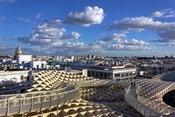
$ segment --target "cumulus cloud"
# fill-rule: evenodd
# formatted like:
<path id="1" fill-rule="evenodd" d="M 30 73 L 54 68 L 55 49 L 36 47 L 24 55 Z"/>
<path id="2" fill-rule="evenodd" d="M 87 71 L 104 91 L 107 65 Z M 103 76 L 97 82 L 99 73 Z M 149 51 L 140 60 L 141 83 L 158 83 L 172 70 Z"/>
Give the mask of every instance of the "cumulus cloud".
<path id="1" fill-rule="evenodd" d="M 109 26 L 109 29 L 125 30 L 144 30 L 146 29 L 156 31 L 166 30 L 170 30 L 174 29 L 175 23 L 175 22 L 170 22 L 172 23 L 166 22 L 154 21 L 153 18 L 152 18 L 141 16 L 142 17 L 138 17 L 128 18 L 128 17 L 121 20 L 122 21 L 117 21 L 113 24 Z"/>
<path id="2" fill-rule="evenodd" d="M 148 45 L 148 42 L 146 42 L 142 40 L 133 39 L 130 41 L 129 42 L 126 38 L 124 41 L 119 41 L 118 43 L 125 45 Z"/>
<path id="3" fill-rule="evenodd" d="M 28 37 L 18 37 L 18 41 L 22 42 L 23 43 L 31 45 L 35 45 L 35 46 L 37 45 L 42 46 L 44 45 L 49 46 L 53 46 L 58 44 L 59 43 L 60 43 L 65 40 L 78 39 L 81 35 L 77 32 L 73 31 L 73 32 L 69 34 L 65 34 L 66 30 L 63 28 L 58 28 L 57 25 L 55 25 L 55 23 L 53 25 L 53 21 L 45 21 L 45 22 L 42 23 L 44 24 L 41 24 L 34 29 Z M 54 22 L 56 22 L 56 24 L 59 22 L 59 20 L 54 20 Z"/>
<path id="4" fill-rule="evenodd" d="M 6 17 L 4 16 L 0 16 L 0 21 L 2 21 L 6 19 Z"/>
<path id="5" fill-rule="evenodd" d="M 97 45 L 90 45 L 90 46 L 82 42 L 65 42 L 61 45 L 56 47 L 52 47 L 52 51 L 53 49 L 56 53 L 65 54 L 66 52 L 66 55 L 81 55 L 79 56 L 90 54 L 102 55 L 104 54 L 104 50 L 100 47 Z"/>
<path id="6" fill-rule="evenodd" d="M 17 38 L 19 42 L 23 43 L 29 46 L 33 52 L 37 53 L 50 54 L 55 54 L 59 53 L 63 55 L 68 54 L 66 55 L 84 54 L 84 51 L 93 51 L 93 50 L 89 48 L 89 46 L 82 42 L 80 42 L 79 43 L 78 38 L 82 35 L 75 31 L 68 33 L 67 32 L 65 28 L 61 28 L 62 24 L 62 23 L 59 19 L 55 18 L 56 19 L 49 20 L 45 20 L 41 22 L 40 23 L 30 34 L 29 36 L 19 37 Z M 49 52 L 51 53 L 46 53 Z"/>
<path id="7" fill-rule="evenodd" d="M 42 15 L 43 14 L 39 13 L 36 15 L 36 18 L 40 18 Z"/>
<path id="8" fill-rule="evenodd" d="M 71 32 L 71 34 L 69 34 L 62 36 L 62 39 L 77 39 L 82 35 L 77 32 L 73 32 L 75 31 Z"/>
<path id="9" fill-rule="evenodd" d="M 26 22 L 31 22 L 31 20 L 24 18 L 19 17 L 18 19 L 17 17 L 18 20 Z"/>
<path id="10" fill-rule="evenodd" d="M 164 10 L 157 11 L 152 14 L 152 17 L 163 18 L 175 18 L 175 11 L 172 9 L 162 9 Z"/>
<path id="11" fill-rule="evenodd" d="M 12 3 L 16 1 L 14 0 L 0 0 L 0 2 L 8 2 Z"/>
<path id="12" fill-rule="evenodd" d="M 123 39 L 127 37 L 126 36 L 125 33 L 119 33 L 121 34 L 117 33 L 115 33 L 107 37 L 103 38 L 101 38 L 101 39 L 94 42 L 89 45 L 95 45 L 99 44 L 104 45 L 109 42 L 114 41 L 118 41 L 118 42 Z"/>
<path id="13" fill-rule="evenodd" d="M 110 50 L 131 50 L 129 51 L 136 50 L 149 50 L 152 48 L 148 47 L 139 46 L 131 45 L 126 45 L 115 43 L 112 44 L 107 46 L 107 49 Z"/>
<path id="14" fill-rule="evenodd" d="M 160 39 L 158 40 L 151 40 L 151 42 L 165 42 L 174 41 L 175 39 L 174 32 L 175 34 L 175 22 L 168 22 L 154 21 L 153 17 L 146 17 L 142 16 L 140 17 L 135 17 L 131 18 L 127 17 L 119 21 L 115 21 L 113 24 L 109 25 L 109 29 L 114 30 L 134 30 L 138 31 L 149 30 L 154 31 L 159 35 Z M 167 13 L 157 12 L 156 12 L 152 14 L 154 14 L 154 17 L 170 17 L 170 15 L 165 14 Z M 170 10 L 166 10 L 163 11 L 166 12 L 164 11 L 168 12 L 170 14 Z M 172 14 L 171 16 L 173 16 Z"/>
<path id="15" fill-rule="evenodd" d="M 101 23 L 104 17 L 103 9 L 96 7 L 86 7 L 85 12 L 70 13 L 73 20 L 70 20 L 70 18 L 68 15 L 66 20 L 62 22 L 59 18 L 55 18 L 51 20 L 45 20 L 41 22 L 40 23 L 30 34 L 29 36 L 22 37 L 18 37 L 18 41 L 24 43 L 28 45 L 32 48 L 32 51 L 48 54 L 56 54 L 65 55 L 82 55 L 91 54 L 104 55 L 108 55 L 112 52 L 117 53 L 117 52 L 122 50 L 133 51 L 148 50 L 153 49 L 147 45 L 149 43 L 142 40 L 132 39 L 127 39 L 126 33 L 115 33 L 107 37 L 103 38 L 100 39 L 90 44 L 89 45 L 85 43 L 78 40 L 81 35 L 78 32 L 74 31 L 67 33 L 66 29 L 60 27 L 66 23 L 73 24 L 77 24 L 85 26 L 89 26 L 93 24 L 96 24 Z M 146 25 L 150 24 L 154 22 L 152 18 Z M 97 11 L 99 11 L 100 16 L 97 16 L 101 18 L 96 18 L 97 14 Z M 143 27 L 138 29 L 144 30 L 144 25 Z M 145 16 L 145 21 L 149 20 Z M 139 21 L 144 20 L 138 18 Z M 89 17 L 91 16 L 95 17 L 95 18 Z M 69 21 L 74 21 L 72 22 L 67 22 Z M 100 20 L 96 19 L 101 19 L 101 22 Z M 98 10 L 101 9 L 102 11 Z M 46 53 L 49 52 L 51 53 Z"/>
<path id="16" fill-rule="evenodd" d="M 112 43 L 113 44 L 108 44 L 107 46 L 103 46 L 105 47 L 109 50 L 149 50 L 152 48 L 150 47 L 145 46 L 148 45 L 148 42 L 145 42 L 142 40 L 133 39 L 130 41 L 126 39 L 125 40 Z"/>
<path id="17" fill-rule="evenodd" d="M 40 23 L 42 23 L 46 25 L 48 27 L 54 27 L 62 25 L 62 21 L 60 19 L 56 18 L 49 20 L 45 20 Z"/>
<path id="18" fill-rule="evenodd" d="M 51 26 L 44 23 L 35 28 L 28 37 L 18 37 L 18 41 L 30 45 L 32 49 L 32 51 L 36 53 L 55 54 L 59 53 L 59 55 L 69 55 L 84 55 L 88 54 L 105 55 L 109 55 L 109 52 L 110 54 L 112 50 L 115 54 L 115 52 L 123 50 L 133 51 L 148 50 L 152 48 L 148 47 L 147 48 L 148 43 L 141 40 L 133 39 L 129 41 L 124 33 L 119 34 L 115 33 L 105 38 L 99 40 L 88 45 L 83 42 L 78 41 L 78 39 L 80 35 L 79 33 L 73 31 L 73 32 L 69 34 L 65 34 L 66 30 L 63 28 L 51 27 Z M 49 53 L 46 52 L 51 52 Z"/>
<path id="19" fill-rule="evenodd" d="M 70 24 L 78 24 L 84 26 L 89 26 L 93 24 L 101 24 L 101 23 L 103 20 L 105 16 L 103 9 L 98 7 L 99 6 L 90 7 L 89 5 L 88 8 L 87 6 L 83 12 L 78 12 L 74 13 L 70 12 L 66 18 L 64 22 Z"/>
<path id="20" fill-rule="evenodd" d="M 118 50 L 147 50 L 151 49 L 151 47 L 147 47 L 148 44 L 149 43 L 142 40 L 133 39 L 129 40 L 128 40 L 126 35 L 124 33 L 118 34 L 119 33 L 116 33 L 112 34 L 112 35 L 105 38 L 103 38 L 98 41 L 92 43 L 89 45 L 99 45 L 97 46 L 102 48 L 100 49 L 109 50 L 111 51 L 112 49 L 113 51 Z"/>
<path id="21" fill-rule="evenodd" d="M 101 39 L 99 40 L 102 41 L 107 42 L 112 40 L 116 40 L 120 41 L 121 39 L 126 38 L 126 35 L 124 33 L 118 34 L 119 33 L 114 33 L 114 34 L 108 37 Z"/>
<path id="22" fill-rule="evenodd" d="M 157 11 L 153 13 L 152 16 L 153 17 L 161 17 L 165 14 L 164 13 L 160 11 Z"/>

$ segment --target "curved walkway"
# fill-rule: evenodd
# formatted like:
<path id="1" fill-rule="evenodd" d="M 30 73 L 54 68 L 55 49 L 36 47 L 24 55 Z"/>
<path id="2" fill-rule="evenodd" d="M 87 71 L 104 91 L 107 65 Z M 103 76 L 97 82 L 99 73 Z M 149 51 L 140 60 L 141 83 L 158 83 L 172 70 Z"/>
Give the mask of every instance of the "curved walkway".
<path id="1" fill-rule="evenodd" d="M 131 85 L 127 88 L 125 92 L 125 96 L 124 96 L 126 101 L 134 107 L 134 108 L 145 116 L 149 117 L 152 116 L 159 116 L 168 115 L 174 112 L 175 112 L 175 108 L 173 108 L 168 105 L 162 101 L 162 99 L 163 95 L 172 90 L 175 89 L 175 84 L 173 83 L 169 83 L 161 81 L 154 82 L 149 80 L 145 80 L 144 82 L 140 82 L 140 84 L 136 84 L 136 87 L 131 86 Z"/>
<path id="2" fill-rule="evenodd" d="M 117 84 L 122 85 L 127 87 L 125 93 L 124 97 L 126 101 L 134 107 L 137 111 L 141 113 L 145 116 L 158 116 L 169 115 L 175 112 L 175 108 L 171 107 L 162 101 L 162 99 L 163 95 L 164 95 L 170 91 L 175 89 L 175 83 L 162 81 L 155 79 L 142 79 L 124 80 L 117 81 L 115 80 L 104 80 L 94 79 L 96 80 L 91 80 L 87 82 L 84 81 L 84 82 L 79 83 L 77 82 L 80 87 L 87 87 L 104 86 Z M 131 82 L 133 82 L 135 86 L 133 88 L 133 83 L 131 88 Z"/>
<path id="3" fill-rule="evenodd" d="M 39 110 L 40 111 L 42 110 L 52 108 L 50 107 L 61 105 L 66 103 L 75 99 L 80 95 L 79 91 L 79 87 L 76 85 L 69 85 L 64 88 L 56 91 L 39 92 L 35 92 L 19 94 L 4 95 L 0 96 L 0 116 L 4 115 L 21 114 L 19 113 L 31 112 Z"/>
<path id="4" fill-rule="evenodd" d="M 68 83 L 68 85 L 60 89 L 56 90 L 55 89 L 51 91 L 41 91 L 19 94 L 1 95 L 0 98 L 0 116 L 5 115 L 22 114 L 20 113 L 39 111 L 60 105 L 62 105 L 73 100 L 74 100 L 80 96 L 79 86 L 80 87 L 90 87 L 103 86 L 116 85 L 114 84 L 121 85 L 127 87 L 125 91 L 125 95 L 124 96 L 126 101 L 130 104 L 141 113 L 145 116 L 153 116 L 168 115 L 174 112 L 175 112 L 175 109 L 169 106 L 162 101 L 162 96 L 168 92 L 175 89 L 175 84 L 170 82 L 161 81 L 156 79 L 137 79 L 129 80 L 131 79 L 116 81 L 118 80 L 102 80 L 96 79 L 80 80 L 79 78 L 75 77 L 70 76 L 75 74 L 67 74 L 67 75 L 63 73 L 56 74 L 59 72 L 57 72 L 47 78 L 54 78 L 52 77 L 62 78 L 62 81 L 64 81 L 64 77 L 70 77 L 66 80 Z M 38 79 L 42 80 L 40 77 L 45 78 L 43 77 L 49 76 L 47 75 L 54 72 L 48 72 L 45 76 L 41 74 L 40 74 Z M 43 82 L 44 82 L 44 78 L 43 81 L 38 81 L 38 83 Z M 86 79 L 86 78 L 78 76 L 81 78 Z M 71 81 L 70 80 L 71 78 L 75 79 Z M 49 82 L 49 79 L 47 79 L 47 82 Z M 73 84 L 69 84 L 71 82 Z M 73 83 L 76 82 L 76 84 Z M 36 85 L 39 86 L 39 84 Z"/>

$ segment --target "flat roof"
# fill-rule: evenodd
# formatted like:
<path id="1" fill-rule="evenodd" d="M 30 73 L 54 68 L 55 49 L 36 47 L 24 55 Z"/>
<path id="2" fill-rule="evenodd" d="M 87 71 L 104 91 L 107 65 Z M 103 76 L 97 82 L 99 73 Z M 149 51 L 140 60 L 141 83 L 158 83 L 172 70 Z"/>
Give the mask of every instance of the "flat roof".
<path id="1" fill-rule="evenodd" d="M 97 65 L 98 66 L 94 66 L 91 68 L 95 68 L 100 69 L 98 68 L 105 69 L 119 69 L 132 68 L 137 68 L 133 66 L 109 66 Z"/>

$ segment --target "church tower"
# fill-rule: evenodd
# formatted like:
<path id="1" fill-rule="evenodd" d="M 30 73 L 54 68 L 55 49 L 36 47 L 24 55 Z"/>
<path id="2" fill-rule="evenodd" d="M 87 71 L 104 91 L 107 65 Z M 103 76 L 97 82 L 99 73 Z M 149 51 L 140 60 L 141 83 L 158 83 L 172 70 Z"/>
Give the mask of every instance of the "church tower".
<path id="1" fill-rule="evenodd" d="M 22 52 L 19 45 L 18 45 L 15 51 L 15 56 L 20 55 L 22 55 Z"/>

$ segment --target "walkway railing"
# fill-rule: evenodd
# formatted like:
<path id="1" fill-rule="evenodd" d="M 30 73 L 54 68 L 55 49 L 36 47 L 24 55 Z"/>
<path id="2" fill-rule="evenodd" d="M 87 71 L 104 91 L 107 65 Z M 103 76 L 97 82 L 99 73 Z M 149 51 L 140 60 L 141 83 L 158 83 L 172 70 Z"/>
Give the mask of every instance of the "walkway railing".
<path id="1" fill-rule="evenodd" d="M 48 91 L 36 92 L 20 94 L 4 95 L 0 96 L 0 116 L 5 115 L 20 114 L 20 113 L 36 111 L 37 110 L 41 111 L 42 110 L 52 108 L 50 107 L 61 105 L 65 103 L 73 100 L 77 98 L 80 94 L 78 85 L 68 85 L 68 86 L 62 89 L 55 91 Z"/>
<path id="2" fill-rule="evenodd" d="M 125 100 L 129 103 L 140 112 L 144 115 L 147 116 L 155 116 L 163 114 L 169 114 L 169 113 L 168 109 L 156 104 L 150 100 L 143 97 L 139 95 L 141 88 L 139 84 L 140 83 L 136 83 L 136 87 L 137 87 L 134 91 L 134 95 L 130 94 L 131 90 L 131 88 L 130 84 L 131 80 L 123 80 L 114 79 L 116 80 L 110 79 L 112 80 L 102 79 L 92 79 L 94 80 L 78 81 L 77 80 L 76 84 L 69 84 L 62 88 L 57 90 L 49 91 L 33 92 L 29 93 L 17 94 L 4 95 L 0 95 L 0 116 L 5 115 L 11 115 L 13 114 L 37 111 L 43 111 L 41 110 L 52 108 L 50 107 L 61 105 L 65 103 L 73 100 L 79 97 L 80 95 L 79 87 L 83 87 L 102 86 L 106 86 L 118 84 L 124 86 L 130 86 L 124 90 L 127 92 L 125 94 Z M 153 105 L 151 109 L 149 105 Z M 169 85 L 168 89 L 171 87 Z M 161 111 L 160 113 L 158 112 Z"/>
<path id="3" fill-rule="evenodd" d="M 126 101 L 131 105 L 138 111 L 144 115 L 144 116 L 148 117 L 153 116 L 157 117 L 161 116 L 161 114 L 154 111 L 150 108 L 144 105 L 134 97 L 131 95 L 127 93 L 124 94 L 125 101 Z"/>
<path id="4" fill-rule="evenodd" d="M 119 81 L 111 79 L 112 80 L 102 79 L 92 79 L 94 80 L 84 81 L 76 82 L 79 86 L 80 87 L 87 87 L 102 86 L 106 86 L 113 85 L 117 84 L 125 86 L 129 86 L 130 81 L 128 80 L 119 80 Z"/>
<path id="5" fill-rule="evenodd" d="M 170 110 L 169 110 L 163 106 L 160 105 L 160 103 L 156 103 L 152 100 L 150 100 L 139 95 L 137 97 L 138 101 L 142 103 L 143 105 L 151 108 L 153 113 L 154 112 L 161 114 L 166 115 L 170 114 Z"/>
<path id="6" fill-rule="evenodd" d="M 134 89 L 131 89 L 130 85 L 129 87 L 125 89 L 125 96 L 124 96 L 126 101 L 130 104 L 137 110 L 145 116 L 157 116 L 164 115 L 168 115 L 172 112 L 167 108 L 167 106 L 165 107 L 159 103 L 156 103 L 155 100 L 152 100 L 148 98 L 144 98 L 143 96 L 139 95 L 139 93 L 141 89 L 140 85 L 138 83 Z M 166 90 L 170 87 L 173 85 L 171 85 L 164 90 Z M 161 92 L 163 92 L 162 90 Z"/>

